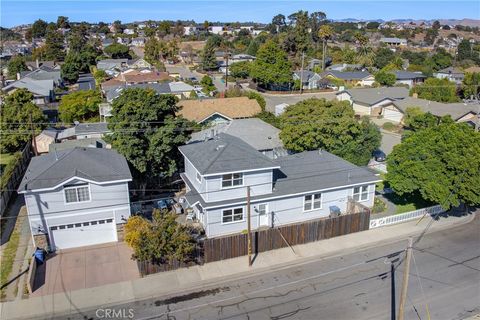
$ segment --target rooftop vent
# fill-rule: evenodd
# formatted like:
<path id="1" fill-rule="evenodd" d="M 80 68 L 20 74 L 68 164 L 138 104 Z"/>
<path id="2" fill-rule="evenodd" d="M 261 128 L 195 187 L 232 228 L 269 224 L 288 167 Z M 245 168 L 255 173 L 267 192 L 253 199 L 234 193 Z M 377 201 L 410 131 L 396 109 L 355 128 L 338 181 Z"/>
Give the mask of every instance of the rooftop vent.
<path id="1" fill-rule="evenodd" d="M 214 149 L 217 151 L 218 151 L 226 146 L 221 144 L 219 145 Z"/>

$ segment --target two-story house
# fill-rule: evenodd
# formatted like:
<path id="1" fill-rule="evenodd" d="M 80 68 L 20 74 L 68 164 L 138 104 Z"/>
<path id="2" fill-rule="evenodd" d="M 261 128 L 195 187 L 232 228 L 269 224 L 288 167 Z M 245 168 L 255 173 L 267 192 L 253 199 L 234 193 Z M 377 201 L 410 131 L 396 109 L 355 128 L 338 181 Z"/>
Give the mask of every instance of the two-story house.
<path id="1" fill-rule="evenodd" d="M 117 229 L 124 224 L 130 215 L 130 208 L 128 183 L 132 178 L 127 162 L 124 157 L 113 150 L 100 148 L 76 148 L 68 150 L 57 151 L 32 158 L 17 192 L 24 195 L 32 237 L 36 246 L 41 247 L 49 246 L 54 250 L 71 248 L 117 241 Z"/>
<path id="2" fill-rule="evenodd" d="M 219 133 L 214 138 L 178 147 L 184 158 L 185 172 L 180 175 L 186 184 L 187 191 L 185 195 L 186 202 L 202 225 L 208 237 L 214 237 L 241 232 L 247 229 L 247 193 L 249 189 L 252 228 L 272 227 L 326 217 L 333 213 L 347 213 L 349 199 L 360 202 L 367 207 L 372 207 L 374 202 L 375 182 L 379 181 L 378 177 L 367 169 L 361 168 L 327 152 L 319 150 L 306 152 L 270 159 L 242 140 L 227 134 Z"/>

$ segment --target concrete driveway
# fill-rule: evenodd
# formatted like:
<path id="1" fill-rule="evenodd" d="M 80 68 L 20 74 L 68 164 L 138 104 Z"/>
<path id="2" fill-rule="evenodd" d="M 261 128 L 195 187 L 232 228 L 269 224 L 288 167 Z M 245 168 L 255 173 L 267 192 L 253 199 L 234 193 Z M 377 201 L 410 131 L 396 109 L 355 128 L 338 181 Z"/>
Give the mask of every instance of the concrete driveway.
<path id="1" fill-rule="evenodd" d="M 75 249 L 65 250 L 48 258 L 45 264 L 38 267 L 35 280 L 33 296 L 37 296 L 48 295 L 56 293 L 94 287 L 124 281 L 136 279 L 140 277 L 137 265 L 135 261 L 131 259 L 132 251 L 124 242 L 115 243 L 84 247 Z"/>
<path id="2" fill-rule="evenodd" d="M 401 135 L 396 133 L 389 132 L 385 130 L 381 130 L 382 139 L 381 141 L 381 145 L 380 149 L 387 155 L 391 153 L 393 149 L 394 146 L 401 143 Z"/>

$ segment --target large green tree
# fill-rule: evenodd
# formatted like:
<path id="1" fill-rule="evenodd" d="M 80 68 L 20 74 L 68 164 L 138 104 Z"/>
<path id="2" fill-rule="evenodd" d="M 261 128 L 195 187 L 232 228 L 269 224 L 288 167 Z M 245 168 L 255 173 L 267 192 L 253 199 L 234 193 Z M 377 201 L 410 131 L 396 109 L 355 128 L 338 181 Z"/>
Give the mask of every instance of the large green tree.
<path id="1" fill-rule="evenodd" d="M 201 54 L 201 66 L 202 70 L 208 71 L 217 69 L 218 67 L 215 55 L 215 51 L 216 47 L 214 43 L 208 40 Z"/>
<path id="2" fill-rule="evenodd" d="M 177 147 L 186 143 L 189 137 L 190 122 L 181 117 L 175 116 L 178 109 L 175 96 L 169 95 L 160 95 L 152 89 L 145 89 L 136 88 L 123 90 L 121 94 L 112 104 L 112 114 L 108 126 L 112 133 L 107 138 L 115 149 L 126 157 L 134 171 L 135 181 L 139 187 L 145 188 L 149 182 L 158 187 L 159 179 L 172 176 L 178 169 L 177 165 L 182 160 Z"/>
<path id="3" fill-rule="evenodd" d="M 374 65 L 379 69 L 381 69 L 388 65 L 395 57 L 396 56 L 394 52 L 391 49 L 387 48 L 381 48 L 377 50 L 374 61 Z"/>
<path id="4" fill-rule="evenodd" d="M 95 90 L 86 90 L 84 91 L 76 91 L 63 96 L 60 101 L 59 108 L 60 117 L 62 121 L 68 123 L 72 123 L 75 121 L 86 121 L 97 118 L 98 120 L 99 110 L 98 105 L 102 102 L 102 98 L 100 92 Z"/>
<path id="5" fill-rule="evenodd" d="M 480 146 L 480 133 L 475 131 L 466 124 L 458 124 L 450 121 L 445 123 L 418 131 L 403 139 L 402 143 L 394 147 L 393 152 L 389 155 L 387 180 L 398 195 L 411 194 L 419 194 L 423 199 L 440 204 L 446 209 L 458 205 L 462 202 L 472 206 L 480 204 Z"/>
<path id="6" fill-rule="evenodd" d="M 280 121 L 282 129 L 280 136 L 286 148 L 295 152 L 300 152 L 322 148 L 351 162 L 358 165 L 366 165 L 371 157 L 372 152 L 380 146 L 381 135 L 378 128 L 366 118 L 362 118 L 359 122 L 354 117 L 354 110 L 345 102 L 333 101 L 312 98 L 312 99 L 305 100 L 287 108 L 285 112 L 280 116 Z"/>
<path id="7" fill-rule="evenodd" d="M 263 87 L 268 87 L 272 85 L 284 85 L 292 82 L 292 77 L 291 64 L 287 57 L 286 53 L 274 42 L 270 40 L 259 48 L 256 59 L 252 64 L 250 68 L 250 74 L 253 79 Z"/>
<path id="8" fill-rule="evenodd" d="M 417 93 L 419 98 L 433 101 L 449 103 L 461 101 L 456 94 L 457 88 L 455 83 L 450 81 L 447 79 L 427 78 L 423 84 L 417 85 L 411 89 L 410 94 Z"/>
<path id="9" fill-rule="evenodd" d="M 6 96 L 3 104 L 0 109 L 0 126 L 1 130 L 0 145 L 0 153 L 13 152 L 20 150 L 26 142 L 27 142 L 32 138 L 31 134 L 33 133 L 38 134 L 44 126 L 46 120 L 40 108 L 33 103 L 33 95 L 25 89 L 18 89 L 10 95 Z"/>
<path id="10" fill-rule="evenodd" d="M 395 74 L 393 73 L 381 70 L 375 74 L 375 81 L 384 86 L 392 86 L 395 84 L 396 78 Z"/>
<path id="11" fill-rule="evenodd" d="M 8 73 L 9 77 L 14 78 L 16 77 L 17 73 L 28 70 L 25 60 L 26 59 L 22 56 L 18 55 L 14 57 L 8 62 L 7 69 L 8 67 Z"/>
<path id="12" fill-rule="evenodd" d="M 465 73 L 462 89 L 463 93 L 463 97 L 469 99 L 467 98 L 475 97 L 480 98 L 478 95 L 480 92 L 480 73 Z"/>
<path id="13" fill-rule="evenodd" d="M 128 46 L 119 43 L 115 43 L 108 46 L 104 49 L 105 54 L 109 56 L 114 59 L 126 58 L 127 59 L 131 58 Z"/>
<path id="14" fill-rule="evenodd" d="M 32 24 L 31 31 L 31 36 L 34 38 L 40 38 L 45 36 L 46 34 L 47 25 L 49 25 L 44 20 L 38 19 Z"/>
<path id="15" fill-rule="evenodd" d="M 46 34 L 45 51 L 45 59 L 50 60 L 59 61 L 63 61 L 65 56 L 64 45 L 64 36 L 58 31 L 49 29 Z"/>

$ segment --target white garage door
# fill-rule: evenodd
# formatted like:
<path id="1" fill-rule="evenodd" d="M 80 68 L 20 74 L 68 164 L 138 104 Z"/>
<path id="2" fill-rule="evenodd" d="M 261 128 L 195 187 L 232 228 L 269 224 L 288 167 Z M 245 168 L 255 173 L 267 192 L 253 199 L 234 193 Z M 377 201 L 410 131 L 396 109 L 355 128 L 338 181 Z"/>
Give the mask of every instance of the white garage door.
<path id="1" fill-rule="evenodd" d="M 79 247 L 99 244 L 117 241 L 116 227 L 112 218 L 98 220 L 85 222 L 53 226 L 50 227 L 50 233 L 53 246 L 57 249 L 63 249 Z"/>
<path id="2" fill-rule="evenodd" d="M 401 122 L 403 115 L 402 113 L 396 110 L 388 109 L 385 108 L 384 111 L 384 119 L 396 122 L 398 123 Z"/>

